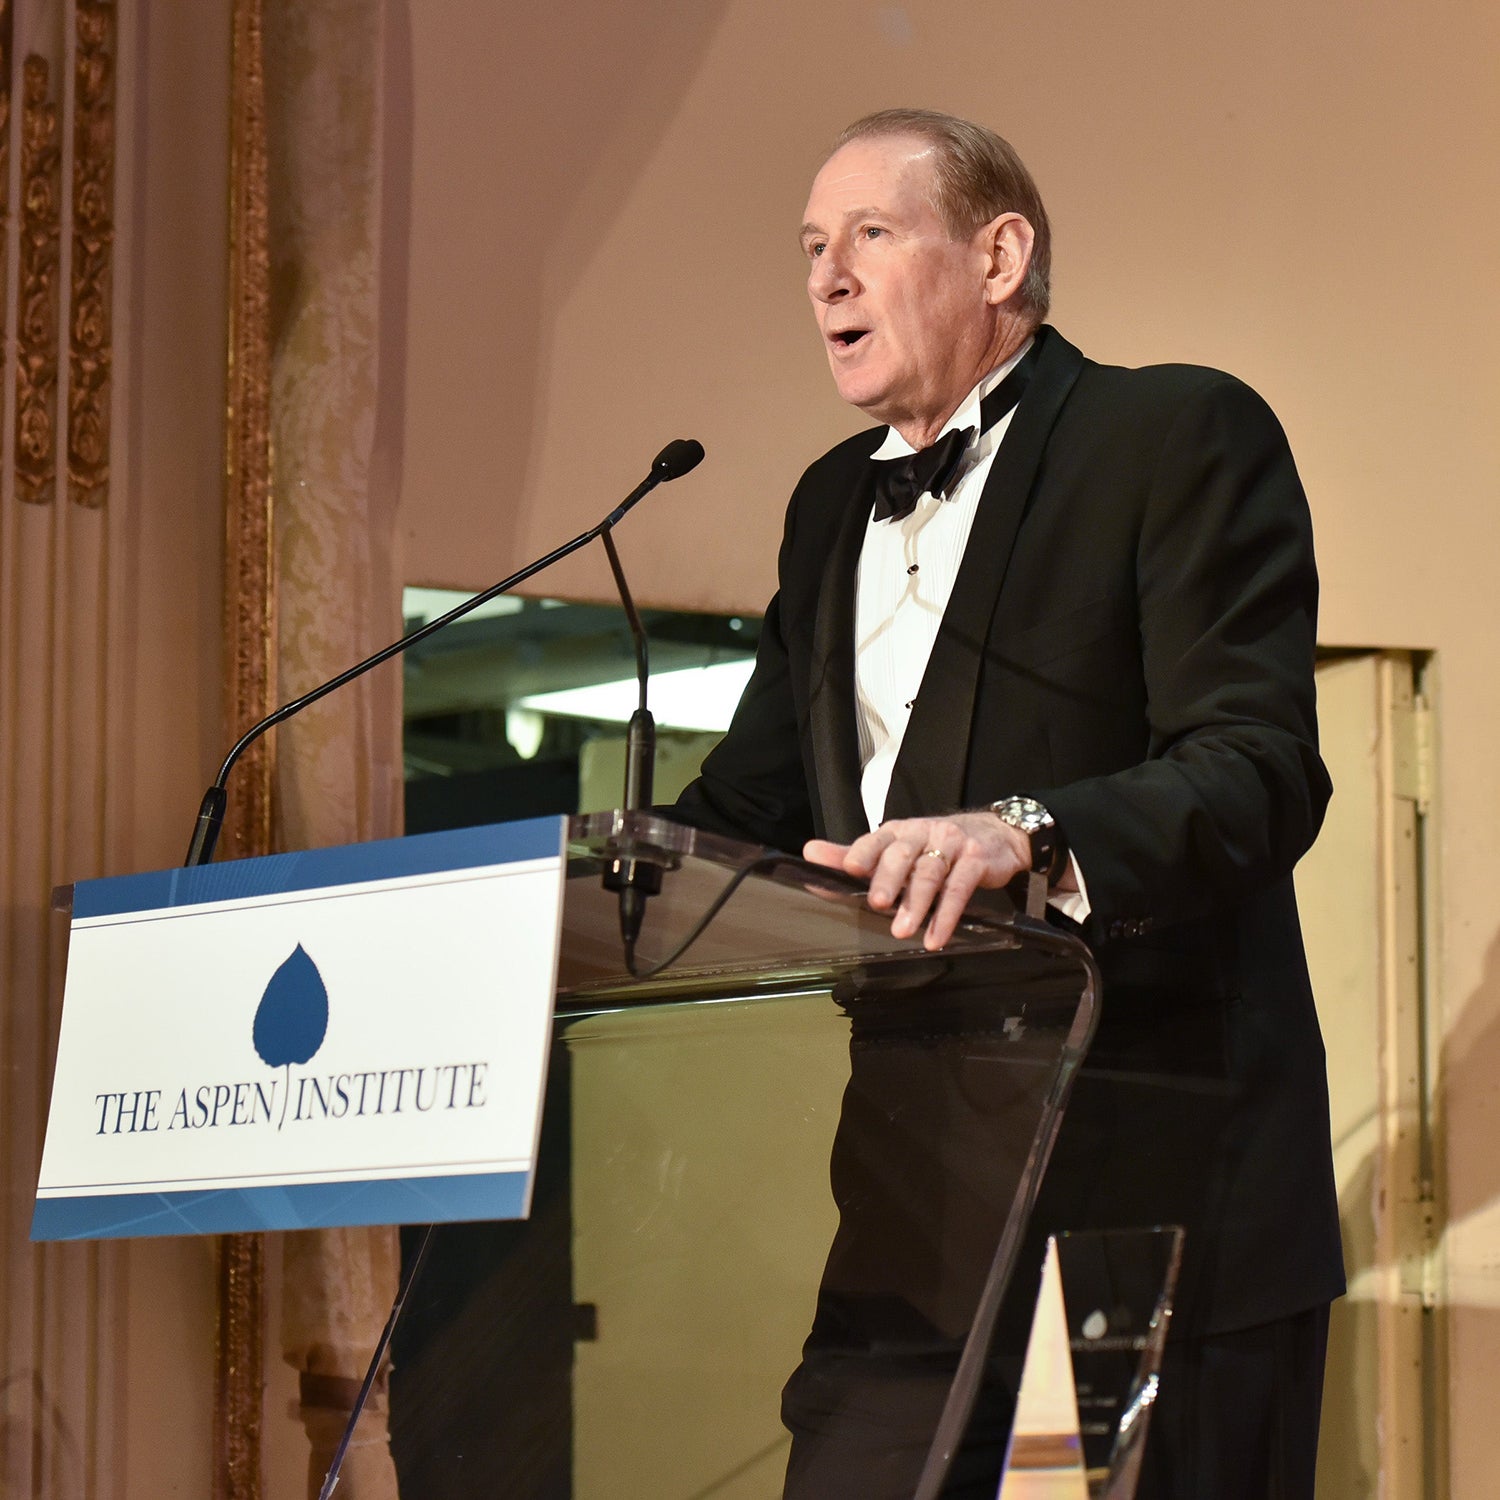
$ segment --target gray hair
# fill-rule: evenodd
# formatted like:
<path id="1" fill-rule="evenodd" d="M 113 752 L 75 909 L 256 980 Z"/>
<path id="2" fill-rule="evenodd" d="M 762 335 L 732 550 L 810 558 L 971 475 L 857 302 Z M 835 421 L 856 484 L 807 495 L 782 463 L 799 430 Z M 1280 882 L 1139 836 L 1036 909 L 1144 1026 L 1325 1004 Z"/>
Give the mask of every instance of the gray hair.
<path id="1" fill-rule="evenodd" d="M 911 136 L 931 144 L 936 150 L 934 173 L 936 208 L 952 238 L 966 238 L 982 225 L 1004 213 L 1018 213 L 1030 223 L 1034 236 L 1030 265 L 1018 295 L 1022 306 L 1037 324 L 1045 318 L 1050 304 L 1051 226 L 1034 179 L 1012 146 L 997 133 L 982 125 L 930 110 L 895 108 L 869 114 L 846 127 L 838 136 L 829 155 L 856 140 Z"/>

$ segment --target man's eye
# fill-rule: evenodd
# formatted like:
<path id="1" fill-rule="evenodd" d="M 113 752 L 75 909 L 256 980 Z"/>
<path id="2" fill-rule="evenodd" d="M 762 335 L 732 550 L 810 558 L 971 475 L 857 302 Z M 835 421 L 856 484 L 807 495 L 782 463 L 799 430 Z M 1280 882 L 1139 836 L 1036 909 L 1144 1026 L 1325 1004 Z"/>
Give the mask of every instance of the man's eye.
<path id="1" fill-rule="evenodd" d="M 808 244 L 807 251 L 809 257 L 815 259 L 821 257 L 827 246 L 821 242 L 813 242 Z"/>
<path id="2" fill-rule="evenodd" d="M 864 232 L 866 237 L 871 239 L 879 237 L 883 234 L 883 229 L 879 226 L 866 226 Z"/>

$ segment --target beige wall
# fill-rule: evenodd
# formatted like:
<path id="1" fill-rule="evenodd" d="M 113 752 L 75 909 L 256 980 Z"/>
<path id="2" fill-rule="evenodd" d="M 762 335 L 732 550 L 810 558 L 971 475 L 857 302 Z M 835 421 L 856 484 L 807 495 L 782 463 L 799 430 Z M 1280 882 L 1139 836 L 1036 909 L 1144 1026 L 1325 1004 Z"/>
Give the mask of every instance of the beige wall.
<path id="1" fill-rule="evenodd" d="M 784 497 L 803 464 L 860 421 L 837 405 L 810 328 L 793 234 L 821 145 L 849 118 L 880 105 L 917 101 L 987 120 L 1011 137 L 1038 174 L 1057 227 L 1055 322 L 1095 357 L 1129 363 L 1181 358 L 1232 368 L 1267 395 L 1287 426 L 1313 501 L 1324 581 L 1323 640 L 1435 648 L 1441 701 L 1438 980 L 1447 1039 L 1443 1054 L 1456 1495 L 1484 1495 L 1490 1394 L 1500 1377 L 1500 981 L 1500 727 L 1492 575 L 1500 550 L 1497 293 L 1500 10 L 1482 0 L 1370 5 L 1334 0 L 1215 7 L 1172 0 L 1018 7 L 950 0 L 915 5 L 777 0 L 555 6 L 518 24 L 513 9 L 426 0 L 411 7 L 413 118 L 410 336 L 403 527 L 409 580 L 478 587 L 593 522 L 669 436 L 699 436 L 710 454 L 702 470 L 646 502 L 620 540 L 639 594 L 687 606 L 757 609 L 768 595 Z M 554 576 L 547 590 L 605 596 L 608 575 L 600 558 Z"/>

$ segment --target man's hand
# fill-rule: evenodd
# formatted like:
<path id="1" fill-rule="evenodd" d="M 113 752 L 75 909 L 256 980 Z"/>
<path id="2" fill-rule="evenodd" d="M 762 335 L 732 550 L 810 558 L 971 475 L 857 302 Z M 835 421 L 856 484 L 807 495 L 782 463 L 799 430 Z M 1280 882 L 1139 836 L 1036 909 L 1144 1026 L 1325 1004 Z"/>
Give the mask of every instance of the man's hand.
<path id="1" fill-rule="evenodd" d="M 810 862 L 830 866 L 869 880 L 869 903 L 875 910 L 894 910 L 891 932 L 898 939 L 912 936 L 927 922 L 924 945 L 929 951 L 943 947 L 949 939 L 975 890 L 1000 888 L 1031 867 L 1030 841 L 1025 833 L 1004 823 L 989 810 L 956 813 L 945 818 L 892 820 L 846 846 L 815 838 L 804 845 L 803 856 Z"/>

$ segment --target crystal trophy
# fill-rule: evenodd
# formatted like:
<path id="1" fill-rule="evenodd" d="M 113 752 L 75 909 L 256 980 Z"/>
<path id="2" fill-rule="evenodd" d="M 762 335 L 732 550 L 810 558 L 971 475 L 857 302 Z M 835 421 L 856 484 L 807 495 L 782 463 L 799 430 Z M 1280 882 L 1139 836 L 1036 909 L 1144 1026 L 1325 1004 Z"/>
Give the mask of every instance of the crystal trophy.
<path id="1" fill-rule="evenodd" d="M 1180 1261 L 1183 1231 L 1175 1226 L 1148 1229 L 1066 1233 L 1049 1241 L 998 1500 L 1133 1500 L 1155 1397 Z"/>

